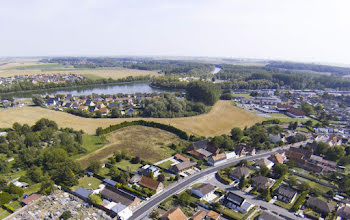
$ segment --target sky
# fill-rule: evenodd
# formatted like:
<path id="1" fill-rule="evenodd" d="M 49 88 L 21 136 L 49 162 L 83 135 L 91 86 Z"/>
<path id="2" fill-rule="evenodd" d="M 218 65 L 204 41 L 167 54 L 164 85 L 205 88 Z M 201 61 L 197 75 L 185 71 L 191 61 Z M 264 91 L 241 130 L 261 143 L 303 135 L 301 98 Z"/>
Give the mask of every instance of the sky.
<path id="1" fill-rule="evenodd" d="M 191 56 L 270 59 L 312 62 L 321 62 L 350 64 L 350 0 L 344 0 L 126 0 L 0 0 L 0 56 L 140 56 Z"/>

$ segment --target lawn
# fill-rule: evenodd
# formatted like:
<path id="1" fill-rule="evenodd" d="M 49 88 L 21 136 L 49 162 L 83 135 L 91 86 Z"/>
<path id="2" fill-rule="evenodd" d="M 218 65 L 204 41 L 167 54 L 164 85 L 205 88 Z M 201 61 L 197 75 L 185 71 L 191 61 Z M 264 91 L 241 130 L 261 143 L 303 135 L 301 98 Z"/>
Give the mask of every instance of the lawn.
<path id="1" fill-rule="evenodd" d="M 28 187 L 29 188 L 24 189 L 24 194 L 31 195 L 29 194 L 35 193 L 39 191 L 41 187 L 41 183 L 35 183 L 37 184 L 33 184 Z"/>
<path id="2" fill-rule="evenodd" d="M 303 182 L 307 182 L 309 184 L 310 188 L 318 189 L 322 194 L 324 194 L 328 192 L 328 191 L 332 189 L 331 188 L 317 183 L 313 181 L 311 181 L 307 179 L 294 175 L 297 179 L 298 180 Z"/>
<path id="3" fill-rule="evenodd" d="M 116 163 L 115 166 L 127 171 L 132 172 L 136 170 L 142 166 L 140 163 L 136 164 L 131 163 L 129 160 L 121 160 L 121 161 Z"/>
<path id="4" fill-rule="evenodd" d="M 166 161 L 160 164 L 158 164 L 158 166 L 164 169 L 169 169 L 172 164 L 173 164 L 173 162 L 169 160 Z"/>
<path id="5" fill-rule="evenodd" d="M 293 206 L 296 201 L 297 201 L 300 196 L 300 194 L 298 194 L 293 203 L 287 203 L 277 200 L 274 202 L 274 204 L 283 208 L 287 210 L 290 210 Z"/>
<path id="6" fill-rule="evenodd" d="M 233 127 L 238 127 L 243 128 L 247 126 L 251 126 L 258 122 L 271 119 L 272 118 L 263 118 L 245 110 L 232 105 L 230 101 L 224 101 L 220 100 L 211 108 L 210 112 L 196 116 L 191 117 L 171 118 L 128 118 L 106 119 L 82 118 L 68 113 L 37 107 L 30 107 L 26 106 L 21 108 L 13 108 L 0 111 L 0 127 L 10 128 L 14 122 L 18 122 L 22 124 L 26 123 L 32 125 L 41 118 L 47 118 L 55 121 L 61 127 L 70 127 L 76 130 L 82 130 L 89 134 L 95 134 L 96 128 L 101 127 L 105 128 L 113 124 L 117 124 L 126 121 L 141 120 L 153 121 L 161 123 L 168 124 L 183 130 L 191 134 L 202 136 L 214 136 L 229 133 Z"/>
<path id="7" fill-rule="evenodd" d="M 87 167 L 91 161 L 96 160 L 101 161 L 113 155 L 114 151 L 126 151 L 127 155 L 131 157 L 139 156 L 143 160 L 153 163 L 169 157 L 175 152 L 166 146 L 172 143 L 181 141 L 177 136 L 169 132 L 165 131 L 155 128 L 146 127 L 142 126 L 130 126 L 118 130 L 107 135 L 108 142 L 110 143 L 94 152 L 78 159 L 82 167 Z"/>
<path id="8" fill-rule="evenodd" d="M 72 187 L 72 190 L 75 190 L 80 187 L 84 187 L 86 189 L 98 189 L 99 185 L 101 184 L 101 180 L 97 179 L 98 178 L 85 176 L 81 178 L 80 177 L 78 185 Z"/>
<path id="9" fill-rule="evenodd" d="M 231 218 L 229 219 L 234 219 L 238 220 L 245 219 L 251 215 L 257 208 L 257 206 L 254 206 L 252 209 L 251 208 L 247 214 L 243 214 L 239 212 L 237 212 L 231 209 L 224 207 L 221 208 L 217 210 L 219 212 L 228 216 L 229 217 Z"/>
<path id="10" fill-rule="evenodd" d="M 101 138 L 100 136 L 93 135 L 89 135 L 85 134 L 83 136 L 83 142 L 82 146 L 88 151 L 86 153 L 80 154 L 74 156 L 73 159 L 79 158 L 90 153 L 95 151 L 100 148 L 104 146 L 105 144 Z"/>
<path id="11" fill-rule="evenodd" d="M 3 219 L 11 214 L 12 213 L 10 213 L 6 210 L 0 207 L 0 219 Z"/>
<path id="12" fill-rule="evenodd" d="M 21 202 L 19 201 L 13 201 L 9 203 L 10 206 L 17 210 L 17 209 L 22 208 Z"/>

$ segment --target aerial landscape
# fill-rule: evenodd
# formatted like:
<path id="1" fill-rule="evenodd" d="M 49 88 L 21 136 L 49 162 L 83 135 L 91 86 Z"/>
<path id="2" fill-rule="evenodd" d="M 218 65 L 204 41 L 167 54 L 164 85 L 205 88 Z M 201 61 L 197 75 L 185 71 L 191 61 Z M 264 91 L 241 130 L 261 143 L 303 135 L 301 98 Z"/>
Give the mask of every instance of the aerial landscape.
<path id="1" fill-rule="evenodd" d="M 0 23 L 3 31 L 0 39 L 0 219 L 40 219 L 201 220 L 276 220 L 311 219 L 342 220 L 350 219 L 350 55 L 350 30 L 349 1 L 289 1 L 265 0 L 171 1 L 53 0 L 5 1 L 1 3 Z"/>

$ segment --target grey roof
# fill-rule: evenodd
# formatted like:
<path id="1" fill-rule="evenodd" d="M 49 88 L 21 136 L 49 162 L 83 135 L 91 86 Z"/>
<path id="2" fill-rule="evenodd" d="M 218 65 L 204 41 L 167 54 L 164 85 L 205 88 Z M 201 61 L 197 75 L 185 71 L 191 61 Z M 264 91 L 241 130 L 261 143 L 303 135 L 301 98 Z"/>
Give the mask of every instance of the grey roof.
<path id="1" fill-rule="evenodd" d="M 331 204 L 319 199 L 314 197 L 310 197 L 307 202 L 307 205 L 314 208 L 318 209 L 318 210 L 323 212 L 326 213 L 332 212 L 334 210 L 334 206 Z"/>
<path id="2" fill-rule="evenodd" d="M 275 181 L 272 179 L 264 176 L 258 175 L 260 176 L 256 176 L 252 178 L 253 183 L 258 184 L 256 185 L 267 187 L 271 187 L 274 183 Z"/>
<path id="3" fill-rule="evenodd" d="M 267 165 L 272 164 L 274 163 L 266 158 L 262 158 L 260 159 L 259 159 L 255 161 L 255 165 L 262 166 L 262 165 L 269 166 Z"/>
<path id="4" fill-rule="evenodd" d="M 187 161 L 185 162 L 179 163 L 175 165 L 174 165 L 177 169 L 177 170 L 181 171 L 185 169 L 189 168 L 196 165 L 196 162 Z"/>
<path id="5" fill-rule="evenodd" d="M 284 219 L 276 215 L 271 213 L 272 212 L 266 211 L 262 211 L 264 212 L 260 215 L 258 219 L 261 220 L 282 220 Z"/>
<path id="6" fill-rule="evenodd" d="M 120 212 L 126 208 L 128 207 L 122 204 L 117 204 L 119 205 L 114 206 L 111 210 L 116 213 L 118 214 Z"/>
<path id="7" fill-rule="evenodd" d="M 215 187 L 213 185 L 209 184 L 201 184 L 201 185 L 195 188 L 193 188 L 193 190 L 197 190 L 201 192 L 204 196 L 213 191 L 214 189 L 215 191 Z"/>
<path id="8" fill-rule="evenodd" d="M 199 149 L 196 151 L 200 153 L 206 157 L 208 157 L 212 155 L 212 153 L 204 149 Z"/>
<path id="9" fill-rule="evenodd" d="M 251 170 L 245 167 L 238 167 L 234 169 L 235 170 L 230 171 L 230 175 L 231 175 L 236 178 L 240 179 L 242 176 L 246 176 L 245 177 L 249 175 L 251 172 Z"/>
<path id="10" fill-rule="evenodd" d="M 226 197 L 226 199 L 230 201 L 231 202 L 235 203 L 236 205 L 241 206 L 242 204 L 245 200 L 244 198 L 238 195 L 231 192 L 229 192 Z"/>
<path id="11" fill-rule="evenodd" d="M 136 197 L 124 191 L 108 185 L 106 185 L 106 186 L 101 192 L 101 197 L 109 199 L 117 203 L 120 203 L 126 206 L 128 206 L 135 201 Z"/>
<path id="12" fill-rule="evenodd" d="M 282 186 L 280 187 L 279 187 L 277 192 L 278 194 L 286 197 L 291 199 L 292 198 L 294 197 L 297 192 L 289 188 L 287 188 Z"/>
<path id="13" fill-rule="evenodd" d="M 192 144 L 194 147 L 194 148 L 198 150 L 198 149 L 202 149 L 206 147 L 207 146 L 209 142 L 208 139 L 203 140 L 192 143 Z"/>
<path id="14" fill-rule="evenodd" d="M 88 197 L 91 193 L 92 192 L 82 187 L 79 187 L 78 189 L 74 191 L 76 194 L 85 199 L 89 198 Z"/>
<path id="15" fill-rule="evenodd" d="M 104 181 L 103 182 L 113 186 L 114 186 L 118 183 L 116 181 L 106 178 L 102 180 Z"/>

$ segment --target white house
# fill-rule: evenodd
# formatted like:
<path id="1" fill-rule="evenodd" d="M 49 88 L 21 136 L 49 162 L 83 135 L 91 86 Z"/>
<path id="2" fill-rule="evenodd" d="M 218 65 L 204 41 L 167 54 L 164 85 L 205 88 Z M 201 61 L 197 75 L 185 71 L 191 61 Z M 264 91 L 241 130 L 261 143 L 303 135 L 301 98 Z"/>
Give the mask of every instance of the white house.
<path id="1" fill-rule="evenodd" d="M 202 199 L 208 202 L 209 202 L 215 198 L 216 198 L 216 195 L 214 194 L 215 188 L 216 187 L 210 184 L 203 184 L 199 186 L 191 189 L 192 193 Z"/>

